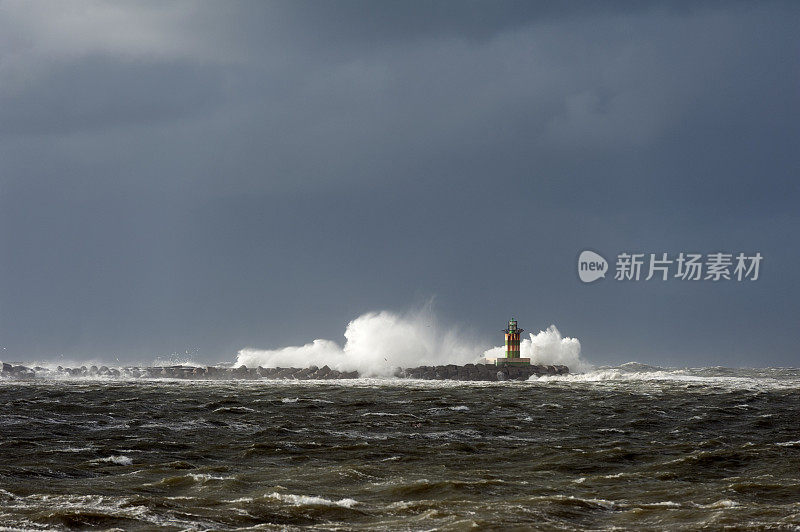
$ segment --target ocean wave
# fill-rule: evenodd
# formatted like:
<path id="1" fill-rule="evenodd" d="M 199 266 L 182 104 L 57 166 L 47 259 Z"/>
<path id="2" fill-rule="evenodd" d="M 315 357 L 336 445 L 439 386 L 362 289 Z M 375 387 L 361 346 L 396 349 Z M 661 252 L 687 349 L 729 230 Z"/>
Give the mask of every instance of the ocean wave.
<path id="1" fill-rule="evenodd" d="M 488 487 L 506 484 L 505 480 L 493 478 L 484 479 L 480 478 L 473 480 L 439 479 L 432 480 L 427 478 L 419 478 L 419 479 L 404 481 L 390 481 L 378 484 L 377 485 L 386 487 L 388 492 L 391 496 L 408 497 L 436 497 L 448 492 L 454 491 L 461 492 L 478 492 L 486 490 Z"/>
<path id="2" fill-rule="evenodd" d="M 254 499 L 251 497 L 240 497 L 240 498 L 229 500 L 225 500 L 225 502 L 233 504 L 252 503 Z"/>
<path id="3" fill-rule="evenodd" d="M 644 503 L 638 506 L 645 508 L 649 508 L 653 507 L 657 508 L 659 507 L 674 508 L 680 508 L 681 506 L 680 504 L 672 501 L 661 501 L 657 502 L 649 503 Z"/>
<path id="4" fill-rule="evenodd" d="M 81 522 L 82 518 L 87 518 L 89 522 L 97 523 L 101 520 L 107 520 L 111 522 L 118 520 L 130 520 L 145 524 L 160 526 L 189 525 L 193 523 L 179 519 L 165 518 L 154 513 L 147 505 L 141 504 L 133 497 L 127 497 L 96 495 L 60 495 L 35 493 L 27 496 L 18 496 L 11 494 L 3 503 L 3 510 L 15 510 L 25 512 L 32 510 L 39 512 L 45 512 L 53 519 L 66 519 L 72 522 Z M 35 529 L 42 529 L 41 524 L 34 527 L 14 527 L 7 530 Z"/>
<path id="5" fill-rule="evenodd" d="M 288 494 L 282 494 L 277 492 L 273 492 L 267 497 L 297 506 L 313 506 L 340 507 L 349 509 L 359 504 L 359 502 L 351 498 L 346 498 L 338 500 L 333 500 L 315 496 Z"/>
<path id="6" fill-rule="evenodd" d="M 192 478 L 193 480 L 201 482 L 216 481 L 235 480 L 235 477 L 231 476 L 217 476 L 206 473 L 189 473 L 188 477 Z"/>
<path id="7" fill-rule="evenodd" d="M 531 376 L 528 382 L 540 384 L 561 383 L 565 384 L 574 383 L 607 384 L 624 383 L 642 383 L 714 386 L 727 388 L 746 389 L 780 388 L 791 389 L 800 387 L 800 378 L 794 375 L 787 375 L 784 379 L 771 376 L 745 376 L 712 374 L 722 372 L 717 368 L 667 369 L 655 369 L 647 371 L 629 371 L 623 367 L 597 369 L 591 372 L 549 376 Z"/>
<path id="8" fill-rule="evenodd" d="M 255 410 L 251 408 L 247 407 L 239 406 L 232 406 L 228 407 L 220 407 L 213 410 L 212 413 L 244 413 L 255 412 Z"/>
<path id="9" fill-rule="evenodd" d="M 171 420 L 166 422 L 152 422 L 144 423 L 139 426 L 139 429 L 164 429 L 177 432 L 187 431 L 191 431 L 212 426 L 211 424 L 204 420 L 179 421 Z"/>
<path id="10" fill-rule="evenodd" d="M 428 413 L 437 415 L 448 414 L 451 412 L 466 412 L 470 410 L 469 406 L 463 405 L 454 405 L 456 406 L 442 407 L 435 407 L 427 409 Z"/>
<path id="11" fill-rule="evenodd" d="M 237 480 L 235 476 L 228 476 L 214 475 L 207 473 L 188 473 L 172 476 L 163 477 L 159 481 L 143 484 L 143 486 L 168 486 L 173 489 L 181 487 L 188 487 L 197 484 L 205 484 L 211 482 L 222 482 L 232 480 Z"/>
<path id="12" fill-rule="evenodd" d="M 536 497 L 535 500 L 541 500 L 574 506 L 578 506 L 608 510 L 617 510 L 623 508 L 624 505 L 614 501 L 600 498 L 578 497 L 570 495 L 554 495 L 550 496 Z"/>
<path id="13" fill-rule="evenodd" d="M 122 455 L 111 455 L 111 456 L 94 460 L 91 462 L 98 463 L 103 463 L 103 462 L 116 464 L 119 465 L 132 465 L 132 459 L 126 456 Z"/>
<path id="14" fill-rule="evenodd" d="M 695 504 L 695 506 L 699 508 L 710 509 L 725 509 L 734 508 L 740 506 L 738 502 L 728 499 L 721 499 L 714 502 L 707 504 Z"/>
<path id="15" fill-rule="evenodd" d="M 422 360 L 432 363 L 455 363 L 462 364 L 475 361 L 484 348 L 455 328 L 440 328 L 429 308 L 424 308 L 401 315 L 386 311 L 365 313 L 349 322 L 344 332 L 345 344 L 341 345 L 335 341 L 319 338 L 303 345 L 290 346 L 274 349 L 243 349 L 239 351 L 235 365 L 274 367 L 286 367 L 295 364 L 306 367 L 312 364 L 321 367 L 326 365 L 335 370 L 344 371 L 358 370 L 361 375 L 388 376 L 393 375 L 395 367 L 412 367 Z"/>
<path id="16" fill-rule="evenodd" d="M 89 452 L 95 450 L 96 448 L 92 446 L 87 446 L 85 447 L 67 447 L 54 449 L 45 451 L 45 452 L 50 453 L 76 453 Z"/>

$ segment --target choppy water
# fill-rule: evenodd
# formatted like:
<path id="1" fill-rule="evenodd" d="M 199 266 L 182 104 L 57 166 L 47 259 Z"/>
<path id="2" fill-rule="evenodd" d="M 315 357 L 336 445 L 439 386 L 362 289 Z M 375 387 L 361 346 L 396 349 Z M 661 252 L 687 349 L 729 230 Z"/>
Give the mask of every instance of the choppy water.
<path id="1" fill-rule="evenodd" d="M 435 381 L 178 381 L 0 381 L 0 525 L 14 529 L 232 529 L 249 528 L 382 529 L 545 528 L 695 529 L 705 526 L 800 528 L 800 369 L 731 370 L 720 368 L 679 371 L 628 365 L 579 375 L 524 382 L 474 383 Z"/>

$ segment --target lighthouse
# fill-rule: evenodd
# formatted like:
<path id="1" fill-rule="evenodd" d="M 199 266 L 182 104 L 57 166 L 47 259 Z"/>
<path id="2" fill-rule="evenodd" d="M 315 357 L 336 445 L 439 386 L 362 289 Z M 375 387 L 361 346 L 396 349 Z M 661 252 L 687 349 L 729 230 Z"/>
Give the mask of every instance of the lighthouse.
<path id="1" fill-rule="evenodd" d="M 495 360 L 495 364 L 499 366 L 504 365 L 530 365 L 530 358 L 520 358 L 520 336 L 524 329 L 518 327 L 517 321 L 513 317 L 509 320 L 507 328 L 502 331 L 505 333 L 505 357 L 499 357 Z"/>

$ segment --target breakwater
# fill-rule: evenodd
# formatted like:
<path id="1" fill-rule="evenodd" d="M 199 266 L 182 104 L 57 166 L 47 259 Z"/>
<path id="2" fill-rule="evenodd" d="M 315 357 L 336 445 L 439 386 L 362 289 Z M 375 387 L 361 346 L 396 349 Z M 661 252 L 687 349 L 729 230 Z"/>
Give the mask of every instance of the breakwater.
<path id="1" fill-rule="evenodd" d="M 83 366 L 73 368 L 58 366 L 55 370 L 37 366 L 32 368 L 21 365 L 2 363 L 1 375 L 8 378 L 25 379 L 56 377 L 98 377 L 128 379 L 155 379 L 162 378 L 222 380 L 231 379 L 294 379 L 299 380 L 328 379 L 353 379 L 361 377 L 358 371 L 341 371 L 325 366 L 321 367 L 313 366 L 303 368 L 287 367 L 262 368 L 209 366 L 188 366 L 184 365 L 144 367 L 131 366 L 121 367 L 95 366 Z M 569 374 L 567 366 L 555 365 L 502 366 L 491 364 L 470 364 L 460 365 L 451 364 L 408 368 L 394 368 L 393 377 L 432 380 L 488 381 L 526 380 L 532 376 L 555 375 Z"/>

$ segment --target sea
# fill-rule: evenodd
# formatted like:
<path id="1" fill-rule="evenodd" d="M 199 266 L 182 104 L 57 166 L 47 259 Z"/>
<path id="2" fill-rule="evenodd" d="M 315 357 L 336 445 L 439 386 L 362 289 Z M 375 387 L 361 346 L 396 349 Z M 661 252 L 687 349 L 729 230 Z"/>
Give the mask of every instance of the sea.
<path id="1" fill-rule="evenodd" d="M 0 530 L 597 530 L 800 529 L 800 369 L 662 368 L 633 363 L 566 376 L 534 378 L 524 382 L 474 382 L 365 379 L 334 381 L 223 381 L 75 379 L 0 380 Z"/>

